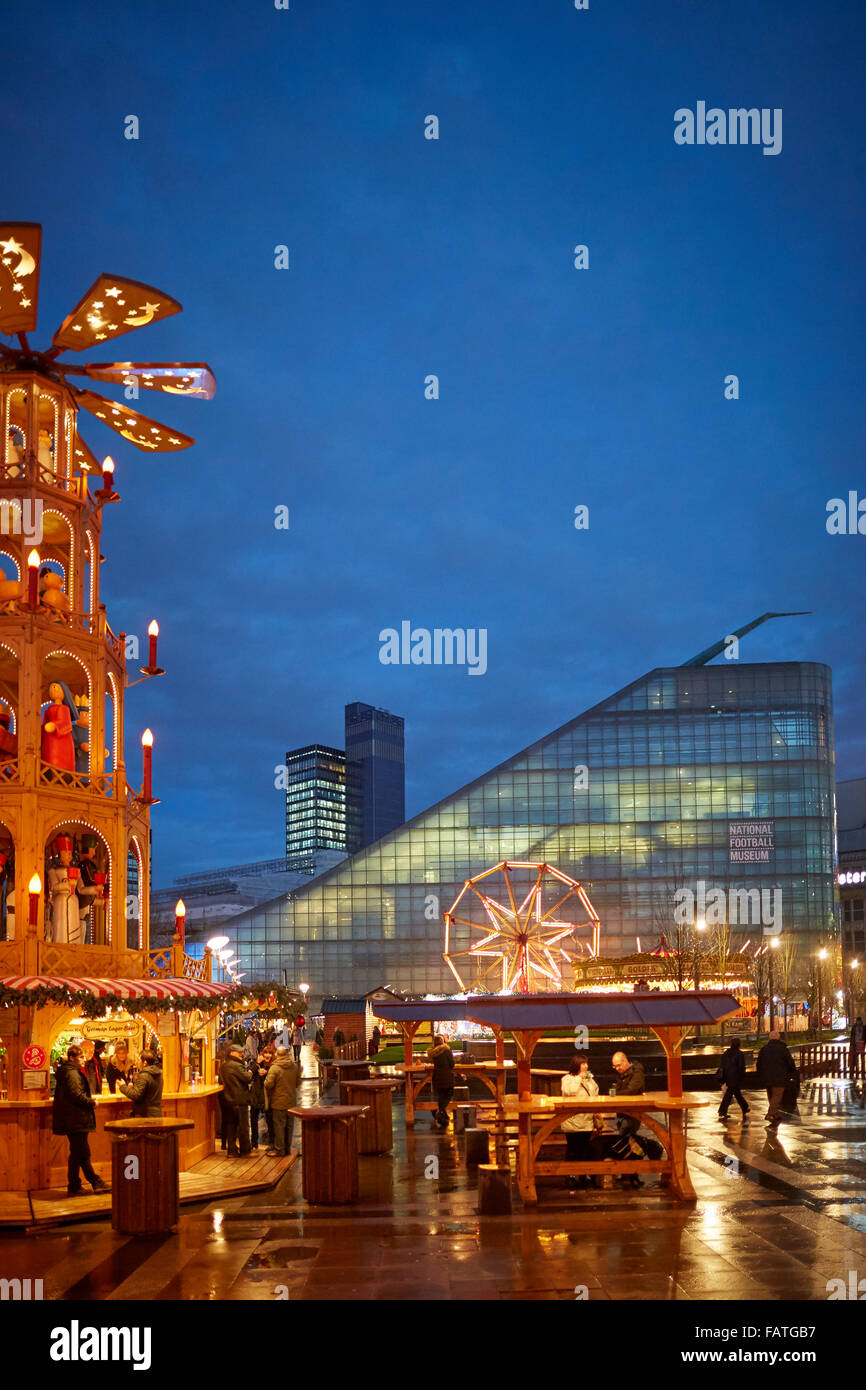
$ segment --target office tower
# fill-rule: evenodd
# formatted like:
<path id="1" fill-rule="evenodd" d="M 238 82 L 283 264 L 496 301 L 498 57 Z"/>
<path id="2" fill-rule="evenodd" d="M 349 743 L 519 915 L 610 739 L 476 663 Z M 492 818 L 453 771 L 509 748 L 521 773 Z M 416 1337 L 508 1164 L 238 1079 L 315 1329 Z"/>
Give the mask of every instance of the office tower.
<path id="1" fill-rule="evenodd" d="M 354 702 L 345 707 L 345 739 L 350 803 L 357 808 L 348 845 L 350 853 L 362 849 L 401 825 L 405 817 L 404 720 L 400 717 L 361 702 Z"/>

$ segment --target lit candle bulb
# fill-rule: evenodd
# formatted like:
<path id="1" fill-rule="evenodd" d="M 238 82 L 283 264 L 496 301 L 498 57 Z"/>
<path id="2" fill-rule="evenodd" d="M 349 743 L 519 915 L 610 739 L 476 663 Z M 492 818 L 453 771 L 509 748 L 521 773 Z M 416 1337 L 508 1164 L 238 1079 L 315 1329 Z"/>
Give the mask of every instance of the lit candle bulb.
<path id="1" fill-rule="evenodd" d="M 157 621 L 153 620 L 148 627 L 149 647 L 148 668 L 154 671 L 157 667 L 157 640 L 159 632 L 159 626 Z"/>
<path id="2" fill-rule="evenodd" d="M 152 756 L 153 734 L 150 729 L 146 729 L 142 735 L 143 765 L 143 791 L 142 796 L 145 801 L 152 801 Z"/>
<path id="3" fill-rule="evenodd" d="M 38 582 L 40 562 L 40 555 L 34 548 L 28 556 L 28 604 L 33 609 L 38 608 Z"/>
<path id="4" fill-rule="evenodd" d="M 38 919 L 38 909 L 39 901 L 42 889 L 42 884 L 38 873 L 34 873 L 28 885 L 29 899 L 29 922 L 30 926 L 36 926 Z"/>
<path id="5" fill-rule="evenodd" d="M 102 465 L 102 482 L 103 490 L 109 493 L 113 492 L 114 478 L 114 471 L 115 465 L 111 456 L 106 456 Z"/>
<path id="6" fill-rule="evenodd" d="M 185 905 L 182 899 L 179 899 L 175 906 L 175 927 L 176 933 L 182 942 L 185 938 Z"/>

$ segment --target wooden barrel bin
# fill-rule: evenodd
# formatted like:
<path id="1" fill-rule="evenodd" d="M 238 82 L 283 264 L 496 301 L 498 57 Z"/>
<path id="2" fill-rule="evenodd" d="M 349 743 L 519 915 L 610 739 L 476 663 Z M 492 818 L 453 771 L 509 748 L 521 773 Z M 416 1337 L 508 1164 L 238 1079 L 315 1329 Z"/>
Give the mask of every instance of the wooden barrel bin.
<path id="1" fill-rule="evenodd" d="M 107 1121 L 104 1128 L 111 1133 L 112 1179 L 112 1228 L 124 1234 L 155 1234 L 171 1231 L 179 1223 L 179 1185 L 178 1130 L 194 1128 L 193 1121 L 169 1117 Z"/>
<path id="2" fill-rule="evenodd" d="M 305 1200 L 312 1204 L 335 1205 L 357 1201 L 359 1191 L 357 1118 L 367 1106 L 341 1106 L 294 1107 L 289 1110 L 302 1123 L 302 1190 Z"/>
<path id="3" fill-rule="evenodd" d="M 392 1092 L 399 1083 L 389 1080 L 345 1081 L 346 1101 L 349 1106 L 365 1107 L 364 1112 L 358 1116 L 358 1153 L 362 1155 L 373 1155 L 387 1153 L 393 1147 L 392 1116 Z"/>

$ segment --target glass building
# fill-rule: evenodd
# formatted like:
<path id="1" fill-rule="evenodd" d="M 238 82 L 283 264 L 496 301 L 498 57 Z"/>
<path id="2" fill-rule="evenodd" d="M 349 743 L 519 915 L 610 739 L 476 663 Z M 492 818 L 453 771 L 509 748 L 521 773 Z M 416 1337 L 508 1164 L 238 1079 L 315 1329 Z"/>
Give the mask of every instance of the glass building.
<path id="1" fill-rule="evenodd" d="M 405 816 L 404 722 L 402 718 L 364 703 L 356 702 L 345 706 L 345 738 L 350 801 L 357 807 L 355 839 L 349 841 L 348 848 L 352 853 L 365 847 L 403 824 Z"/>
<path id="2" fill-rule="evenodd" d="M 299 868 L 319 851 L 346 851 L 349 840 L 357 841 L 357 810 L 348 798 L 346 758 L 343 751 L 319 745 L 312 745 L 286 753 L 286 869 Z"/>
<path id="3" fill-rule="evenodd" d="M 310 982 L 311 997 L 367 991 L 381 985 L 413 993 L 451 992 L 457 987 L 443 959 L 443 918 L 467 878 L 503 860 L 544 860 L 583 882 L 602 921 L 601 955 L 622 956 L 656 943 L 670 913 L 674 886 L 781 890 L 782 931 L 796 934 L 803 947 L 835 930 L 834 764 L 831 673 L 825 665 L 801 663 L 725 664 L 657 668 L 298 890 L 239 916 L 231 923 L 233 945 L 251 979 L 282 978 Z M 761 850 L 742 849 L 754 840 Z"/>

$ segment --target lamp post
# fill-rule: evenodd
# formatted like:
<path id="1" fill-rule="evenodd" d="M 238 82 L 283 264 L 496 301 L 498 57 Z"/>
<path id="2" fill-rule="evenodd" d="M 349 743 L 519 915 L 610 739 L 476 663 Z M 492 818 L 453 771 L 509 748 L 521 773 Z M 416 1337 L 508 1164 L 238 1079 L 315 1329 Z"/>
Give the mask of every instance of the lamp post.
<path id="1" fill-rule="evenodd" d="M 818 966 L 818 1031 L 819 1037 L 823 1027 L 823 963 L 827 958 L 828 953 L 826 948 L 821 948 L 818 952 L 819 965 Z"/>
<path id="2" fill-rule="evenodd" d="M 769 937 L 770 952 L 768 959 L 768 981 L 769 1003 L 769 1032 L 772 1032 L 774 1028 L 774 981 L 773 970 L 774 950 L 778 949 L 780 942 L 780 933 Z"/>

